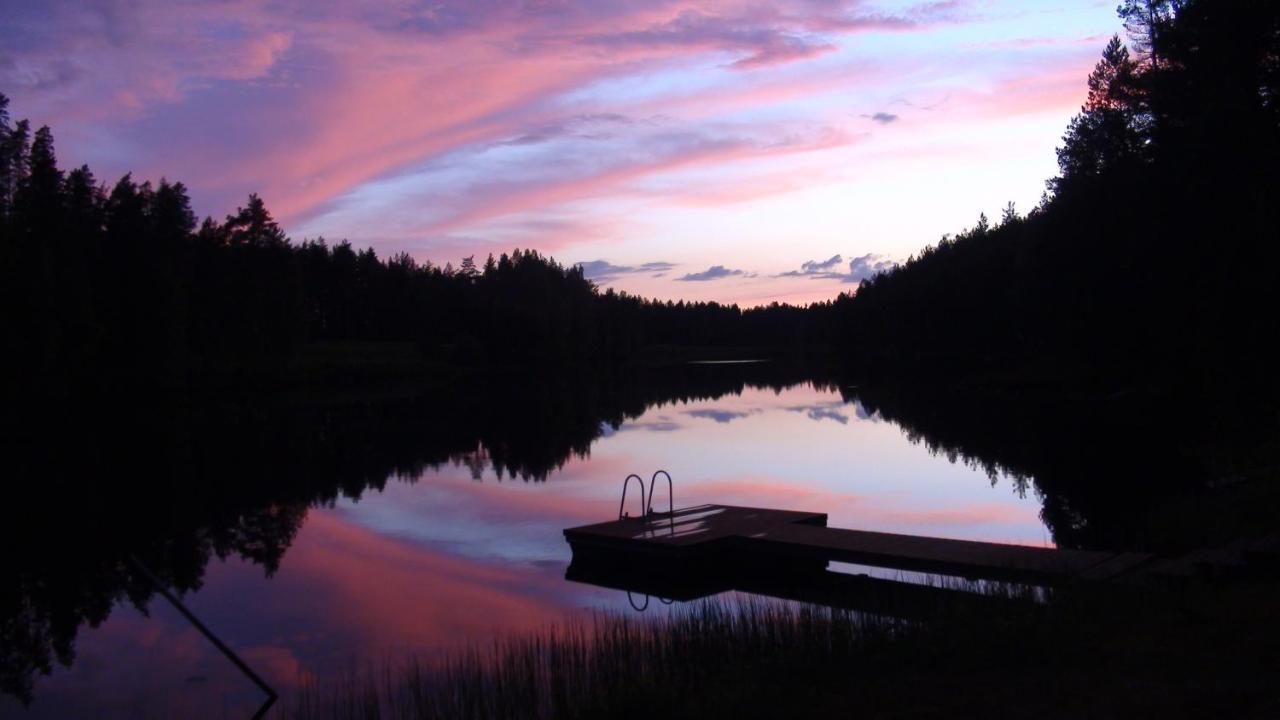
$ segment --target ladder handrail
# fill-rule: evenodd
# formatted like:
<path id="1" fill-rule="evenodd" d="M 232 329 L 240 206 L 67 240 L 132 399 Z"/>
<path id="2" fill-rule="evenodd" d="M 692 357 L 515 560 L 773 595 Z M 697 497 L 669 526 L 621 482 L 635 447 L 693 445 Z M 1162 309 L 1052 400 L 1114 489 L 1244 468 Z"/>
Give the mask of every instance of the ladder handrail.
<path id="1" fill-rule="evenodd" d="M 624 486 L 620 503 L 618 518 L 621 520 L 625 517 L 623 512 L 625 505 L 625 501 L 628 487 L 632 478 L 636 479 L 640 486 L 642 510 L 641 517 L 647 515 L 647 505 L 645 495 L 645 486 L 643 480 L 639 475 L 632 473 L 627 476 L 624 480 Z"/>
<path id="2" fill-rule="evenodd" d="M 652 514 L 652 503 L 654 495 L 656 479 L 660 474 L 665 476 L 668 481 L 669 501 L 669 515 L 673 515 L 674 510 L 673 482 L 669 473 L 664 470 L 658 470 L 652 476 L 649 487 L 649 503 L 646 509 L 646 515 Z"/>

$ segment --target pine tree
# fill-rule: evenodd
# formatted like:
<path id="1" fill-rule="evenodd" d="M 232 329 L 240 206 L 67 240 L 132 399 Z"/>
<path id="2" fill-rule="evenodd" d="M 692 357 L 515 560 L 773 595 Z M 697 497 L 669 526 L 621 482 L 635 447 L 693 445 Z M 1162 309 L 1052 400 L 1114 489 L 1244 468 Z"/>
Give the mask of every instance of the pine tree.
<path id="1" fill-rule="evenodd" d="M 13 153 L 11 147 L 13 129 L 10 125 L 10 116 L 8 111 L 9 99 L 4 94 L 0 92 L 0 234 L 8 218 L 11 205 L 12 193 L 11 188 L 15 185 L 13 175 L 15 170 Z"/>
<path id="2" fill-rule="evenodd" d="M 135 261 L 132 256 L 139 253 L 146 240 L 147 208 L 146 185 L 140 186 L 133 181 L 131 174 L 126 174 L 116 184 L 107 198 L 106 207 L 106 225 L 107 241 L 110 247 L 109 252 L 128 265 L 132 265 Z"/>
<path id="3" fill-rule="evenodd" d="M 1019 220 L 1019 216 L 1017 210 L 1013 201 L 1009 201 L 1004 209 L 1003 208 L 1001 219 L 1001 226 L 1009 225 Z"/>
<path id="4" fill-rule="evenodd" d="M 990 223 L 985 213 L 980 213 L 978 221 L 973 231 L 973 235 L 985 235 L 990 229 Z"/>
<path id="5" fill-rule="evenodd" d="M 463 257 L 459 270 L 457 274 L 468 281 L 473 281 L 479 275 L 479 271 L 476 266 L 474 259 L 474 255 Z"/>
<path id="6" fill-rule="evenodd" d="M 1162 34 L 1171 24 L 1177 13 L 1185 3 L 1181 0 L 1124 0 L 1117 8 L 1117 13 L 1123 21 L 1125 29 L 1137 52 L 1139 63 L 1157 69 L 1162 64 Z"/>
<path id="7" fill-rule="evenodd" d="M 1114 166 L 1140 156 L 1144 144 L 1140 119 L 1136 109 L 1135 66 L 1119 36 L 1113 36 L 1088 80 L 1089 94 L 1081 113 L 1073 118 L 1063 139 L 1065 144 L 1057 152 L 1062 181 L 1069 181 L 1082 176 L 1095 176 Z"/>
<path id="8" fill-rule="evenodd" d="M 57 167 L 52 134 L 48 126 L 42 126 L 35 134 L 31 143 L 26 176 L 20 181 L 15 198 L 14 212 L 18 215 L 19 229 L 28 239 L 46 241 L 54 238 L 63 214 L 63 201 L 62 192 L 63 174 Z"/>
<path id="9" fill-rule="evenodd" d="M 8 218 L 12 219 L 18 189 L 25 180 L 28 170 L 30 131 L 29 123 L 25 119 L 17 122 L 5 137 L 0 139 L 0 154 L 5 158 L 6 174 L 0 178 L 0 204 L 5 208 Z"/>
<path id="10" fill-rule="evenodd" d="M 102 217 L 105 198 L 93 174 L 86 164 L 68 173 L 65 185 L 67 223 L 69 232 L 76 241 L 96 246 L 102 231 Z"/>
<path id="11" fill-rule="evenodd" d="M 287 241 L 285 234 L 270 214 L 260 196 L 255 193 L 250 195 L 246 206 L 237 209 L 237 214 L 228 217 L 225 224 L 228 234 L 229 243 L 236 246 L 264 247 L 286 245 Z"/>
<path id="12" fill-rule="evenodd" d="M 180 182 L 170 184 L 167 180 L 162 178 L 155 194 L 151 218 L 158 240 L 170 247 L 187 239 L 196 228 L 196 220 L 185 185 Z"/>

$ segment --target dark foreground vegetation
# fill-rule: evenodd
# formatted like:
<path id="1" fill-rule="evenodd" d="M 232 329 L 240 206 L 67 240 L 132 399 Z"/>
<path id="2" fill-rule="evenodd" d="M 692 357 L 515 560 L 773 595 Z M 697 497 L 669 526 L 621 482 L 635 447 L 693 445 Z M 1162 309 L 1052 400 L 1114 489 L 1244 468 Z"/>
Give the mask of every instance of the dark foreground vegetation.
<path id="1" fill-rule="evenodd" d="M 1061 594 L 1047 605 L 1035 604 L 1017 587 L 971 587 L 991 598 L 1023 598 L 996 611 L 943 614 L 922 623 L 810 606 L 730 598 L 684 606 L 657 620 L 597 615 L 531 636 L 510 638 L 433 665 L 411 661 L 355 673 L 342 683 L 305 689 L 285 701 L 284 716 L 301 720 L 464 718 L 704 718 L 865 717 L 924 718 L 976 717 L 1109 718 L 1273 717 L 1280 707 L 1269 673 L 1259 671 L 1258 660 L 1274 662 L 1277 633 L 1262 607 L 1229 592 L 1203 597 L 1123 591 Z"/>

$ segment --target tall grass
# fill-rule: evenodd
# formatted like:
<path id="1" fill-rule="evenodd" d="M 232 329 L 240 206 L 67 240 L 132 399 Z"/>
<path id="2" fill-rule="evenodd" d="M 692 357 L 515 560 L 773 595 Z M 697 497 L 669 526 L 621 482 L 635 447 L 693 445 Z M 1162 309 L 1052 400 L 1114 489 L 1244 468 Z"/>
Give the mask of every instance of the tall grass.
<path id="1" fill-rule="evenodd" d="M 915 627 L 902 621 L 841 610 L 741 597 L 732 600 L 710 601 L 673 609 L 668 615 L 654 619 L 594 612 L 535 634 L 502 639 L 488 647 L 473 647 L 432 666 L 413 659 L 396 668 L 390 664 L 323 685 L 307 685 L 283 707 L 285 716 L 304 720 L 459 718 L 569 718 L 646 716 L 672 705 L 717 705 L 726 693 L 739 693 L 742 681 L 787 687 L 809 681 L 833 667 L 848 668 L 869 647 Z"/>
<path id="2" fill-rule="evenodd" d="M 1105 718 L 1152 717 L 1280 717 L 1280 695 L 1274 688 L 1280 633 L 1273 616 L 1277 584 L 1192 587 L 1183 592 L 1106 586 L 1079 586 L 1043 594 L 1024 587 L 969 583 L 968 587 L 992 603 L 946 603 L 922 620 L 912 621 L 742 595 L 671 608 L 665 616 L 586 613 L 531 635 L 515 635 L 457 652 L 436 663 L 412 658 L 304 687 L 286 700 L 278 716 L 306 720 L 462 718 L 699 718 L 879 717 L 910 718 L 968 717 Z"/>

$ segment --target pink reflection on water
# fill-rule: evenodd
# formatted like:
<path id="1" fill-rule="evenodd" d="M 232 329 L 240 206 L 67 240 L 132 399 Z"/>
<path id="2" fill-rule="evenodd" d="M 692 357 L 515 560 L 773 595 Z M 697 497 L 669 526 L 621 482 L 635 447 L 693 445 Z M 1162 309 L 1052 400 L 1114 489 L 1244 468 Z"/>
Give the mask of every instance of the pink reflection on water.
<path id="1" fill-rule="evenodd" d="M 828 390 L 803 385 L 781 391 L 747 388 L 742 394 L 657 406 L 597 439 L 587 457 L 572 457 L 543 483 L 497 478 L 490 467 L 475 480 L 466 465 L 446 466 L 327 509 L 312 509 L 274 579 L 241 560 L 216 561 L 208 568 L 203 590 L 188 599 L 189 607 L 286 696 L 307 679 L 327 680 L 353 670 L 418 654 L 429 658 L 465 644 L 546 627 L 579 608 L 627 608 L 625 594 L 563 581 L 570 552 L 561 535 L 563 528 L 616 518 L 622 478 L 631 471 L 646 477 L 663 467 L 675 477 L 675 505 L 731 504 L 829 513 L 831 526 L 1026 544 L 1047 544 L 1037 500 L 1013 493 L 1010 485 L 911 443 L 897 426 L 872 416 Z M 32 717 L 167 717 L 236 716 L 260 702 L 257 691 L 178 615 L 157 598 L 148 617 L 120 607 L 102 627 L 80 633 L 77 663 L 39 682 Z M 655 506 L 665 506 L 666 490 L 658 491 Z"/>
<path id="2" fill-rule="evenodd" d="M 211 564 L 203 591 L 185 600 L 190 608 L 284 696 L 309 678 L 329 678 L 385 660 L 402 661 L 409 653 L 430 655 L 507 633 L 533 630 L 558 621 L 573 604 L 561 578 L 563 568 L 532 567 L 496 562 L 484 563 L 395 539 L 349 523 L 332 511 L 313 511 L 276 577 L 266 581 L 259 569 L 237 560 Z M 39 683 L 37 703 L 25 714 L 34 717 L 136 717 L 197 717 L 246 716 L 262 701 L 258 693 L 216 650 L 159 598 L 154 598 L 147 618 L 129 608 L 119 608 L 101 628 L 80 633 L 77 662 Z"/>

